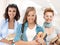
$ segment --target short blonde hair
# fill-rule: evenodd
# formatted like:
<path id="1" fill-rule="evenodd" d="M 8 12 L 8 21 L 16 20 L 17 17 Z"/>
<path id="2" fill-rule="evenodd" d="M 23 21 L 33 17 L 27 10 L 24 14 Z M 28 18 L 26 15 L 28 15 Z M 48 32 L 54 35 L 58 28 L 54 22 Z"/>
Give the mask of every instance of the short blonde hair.
<path id="1" fill-rule="evenodd" d="M 54 17 L 54 10 L 53 10 L 50 8 L 46 8 L 44 11 L 44 16 L 46 12 L 52 12 Z"/>

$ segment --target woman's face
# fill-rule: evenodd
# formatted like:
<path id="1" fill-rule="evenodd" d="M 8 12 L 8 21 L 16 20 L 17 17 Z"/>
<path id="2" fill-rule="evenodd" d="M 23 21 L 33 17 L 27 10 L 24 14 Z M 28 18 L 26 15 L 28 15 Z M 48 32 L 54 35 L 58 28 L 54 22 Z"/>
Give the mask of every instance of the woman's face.
<path id="1" fill-rule="evenodd" d="M 52 12 L 46 12 L 44 16 L 45 22 L 49 23 L 52 22 L 53 18 L 53 16 L 54 16 Z"/>
<path id="2" fill-rule="evenodd" d="M 14 8 L 10 7 L 9 9 L 8 7 L 8 14 L 10 19 L 14 19 L 14 18 L 16 15 L 16 8 Z"/>
<path id="3" fill-rule="evenodd" d="M 27 19 L 28 23 L 35 23 L 36 13 L 35 11 L 30 11 L 27 16 Z"/>

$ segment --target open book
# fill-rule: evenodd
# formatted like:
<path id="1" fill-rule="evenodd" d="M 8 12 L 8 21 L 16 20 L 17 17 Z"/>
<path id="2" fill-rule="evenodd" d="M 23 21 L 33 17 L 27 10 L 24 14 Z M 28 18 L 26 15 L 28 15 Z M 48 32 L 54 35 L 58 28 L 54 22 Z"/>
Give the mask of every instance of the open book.
<path id="1" fill-rule="evenodd" d="M 10 34 L 5 38 L 8 40 L 13 40 L 15 36 L 15 34 Z"/>
<path id="2" fill-rule="evenodd" d="M 48 35 L 45 33 L 39 32 L 38 35 L 38 36 L 43 39 Z"/>

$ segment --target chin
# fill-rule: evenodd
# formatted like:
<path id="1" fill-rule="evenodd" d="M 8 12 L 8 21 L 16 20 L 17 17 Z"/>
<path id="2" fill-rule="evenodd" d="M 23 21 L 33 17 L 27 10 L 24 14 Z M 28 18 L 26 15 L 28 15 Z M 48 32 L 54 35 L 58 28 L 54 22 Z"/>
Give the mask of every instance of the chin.
<path id="1" fill-rule="evenodd" d="M 47 20 L 47 23 L 51 23 L 51 21 L 48 22 Z"/>
<path id="2" fill-rule="evenodd" d="M 27 22 L 31 24 L 32 23 L 34 22 Z"/>
<path id="3" fill-rule="evenodd" d="M 28 22 L 31 24 L 33 22 Z"/>

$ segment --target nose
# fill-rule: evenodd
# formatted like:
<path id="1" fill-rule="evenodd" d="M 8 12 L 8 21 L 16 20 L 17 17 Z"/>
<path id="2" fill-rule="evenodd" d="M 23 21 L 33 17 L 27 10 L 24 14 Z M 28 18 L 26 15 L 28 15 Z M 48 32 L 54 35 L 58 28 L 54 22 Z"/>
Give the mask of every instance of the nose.
<path id="1" fill-rule="evenodd" d="M 15 12 L 11 11 L 11 15 L 13 15 L 13 13 Z"/>
<path id="2" fill-rule="evenodd" d="M 32 17 L 33 16 L 28 17 L 31 19 Z"/>

